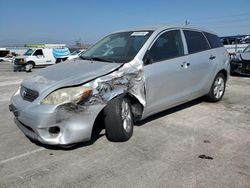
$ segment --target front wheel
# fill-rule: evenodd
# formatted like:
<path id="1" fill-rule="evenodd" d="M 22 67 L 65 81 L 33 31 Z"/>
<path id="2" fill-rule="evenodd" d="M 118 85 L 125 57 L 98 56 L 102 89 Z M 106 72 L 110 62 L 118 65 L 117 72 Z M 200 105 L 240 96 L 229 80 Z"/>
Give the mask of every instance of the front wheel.
<path id="1" fill-rule="evenodd" d="M 215 78 L 213 83 L 210 89 L 210 91 L 207 95 L 206 97 L 208 101 L 213 102 L 217 102 L 221 100 L 225 92 L 226 82 L 226 80 L 224 74 L 220 73 L 218 73 Z"/>
<path id="2" fill-rule="evenodd" d="M 34 68 L 34 64 L 30 62 L 28 62 L 25 66 L 26 73 L 27 72 L 32 72 L 30 71 Z"/>
<path id="3" fill-rule="evenodd" d="M 108 140 L 115 142 L 121 142 L 129 140 L 133 133 L 133 116 L 131 108 L 131 104 L 129 100 L 127 98 L 121 97 L 117 97 L 109 102 L 109 104 L 105 107 L 104 112 L 104 120 L 106 131 L 106 136 Z"/>

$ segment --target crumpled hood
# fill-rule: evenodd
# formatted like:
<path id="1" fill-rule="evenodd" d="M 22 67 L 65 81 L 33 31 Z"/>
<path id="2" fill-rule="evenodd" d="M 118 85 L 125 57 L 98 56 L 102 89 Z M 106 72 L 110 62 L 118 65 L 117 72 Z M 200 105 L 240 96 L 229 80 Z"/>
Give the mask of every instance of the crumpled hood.
<path id="1" fill-rule="evenodd" d="M 79 60 L 75 61 L 69 61 L 51 66 L 48 67 L 40 71 L 35 75 L 30 78 L 23 81 L 22 84 L 23 86 L 36 91 L 42 93 L 46 91 L 50 92 L 56 89 L 69 86 L 81 84 L 95 78 L 109 73 L 120 67 L 123 64 L 119 63 L 111 63 L 95 61 L 92 63 L 87 60 Z"/>

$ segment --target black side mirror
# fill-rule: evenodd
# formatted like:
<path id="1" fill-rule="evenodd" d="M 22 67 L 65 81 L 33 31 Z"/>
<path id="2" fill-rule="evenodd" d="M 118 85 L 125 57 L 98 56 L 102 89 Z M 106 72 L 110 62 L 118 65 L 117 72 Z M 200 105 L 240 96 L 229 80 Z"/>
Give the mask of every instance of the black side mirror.
<path id="1" fill-rule="evenodd" d="M 143 59 L 144 65 L 152 64 L 153 62 L 153 61 L 150 51 L 148 50 L 145 55 Z"/>

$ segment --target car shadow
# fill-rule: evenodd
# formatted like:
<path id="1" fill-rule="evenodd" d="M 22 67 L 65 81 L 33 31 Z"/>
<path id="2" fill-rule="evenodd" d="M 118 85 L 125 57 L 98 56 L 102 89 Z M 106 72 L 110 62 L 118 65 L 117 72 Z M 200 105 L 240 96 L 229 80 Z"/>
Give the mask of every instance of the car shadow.
<path id="1" fill-rule="evenodd" d="M 237 73 L 230 73 L 230 76 L 233 77 L 239 77 L 250 78 L 250 75 L 245 75 Z"/>

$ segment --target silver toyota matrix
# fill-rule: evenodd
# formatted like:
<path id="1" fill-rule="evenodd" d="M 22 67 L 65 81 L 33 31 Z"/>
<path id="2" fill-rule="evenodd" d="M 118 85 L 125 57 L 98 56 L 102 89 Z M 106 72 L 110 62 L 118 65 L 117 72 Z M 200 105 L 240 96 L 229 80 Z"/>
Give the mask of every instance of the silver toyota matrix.
<path id="1" fill-rule="evenodd" d="M 135 121 L 141 120 L 151 115 L 202 96 L 205 96 L 208 101 L 215 102 L 220 101 L 224 95 L 226 84 L 229 74 L 229 55 L 221 43 L 217 35 L 212 32 L 190 27 L 176 27 L 164 26 L 120 31 L 110 34 L 95 44 L 82 55 L 80 59 L 66 62 L 51 66 L 40 71 L 32 77 L 23 81 L 17 92 L 12 96 L 9 108 L 14 114 L 16 123 L 26 136 L 33 140 L 39 141 L 46 144 L 66 146 L 91 139 L 95 128 L 104 125 L 107 139 L 116 142 L 126 141 L 133 135 L 133 125 Z M 97 123 L 97 118 L 102 120 Z"/>

